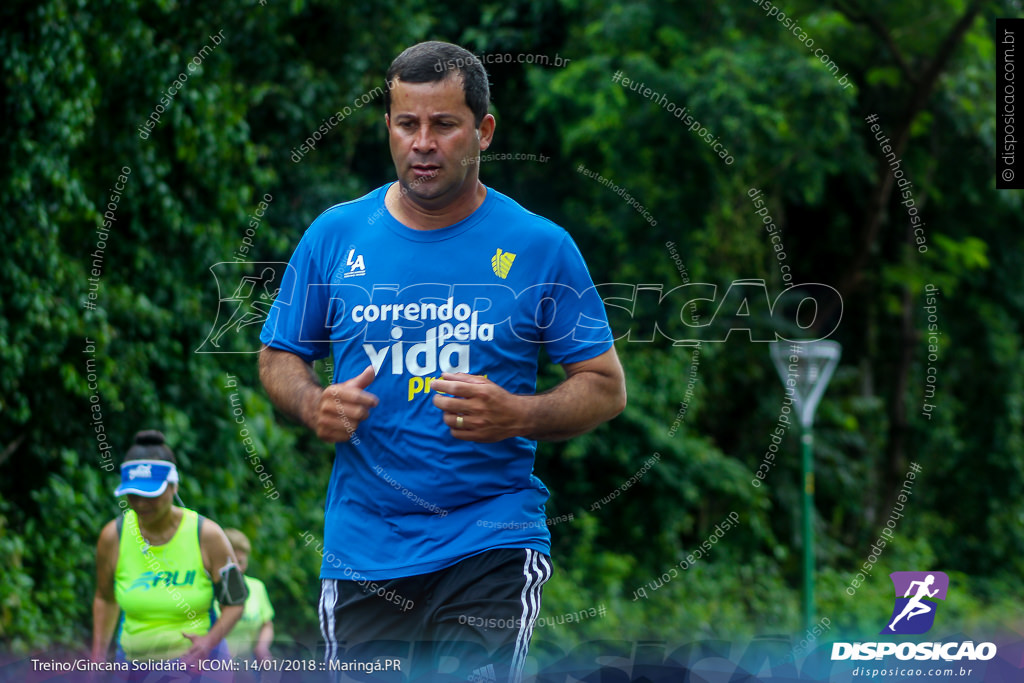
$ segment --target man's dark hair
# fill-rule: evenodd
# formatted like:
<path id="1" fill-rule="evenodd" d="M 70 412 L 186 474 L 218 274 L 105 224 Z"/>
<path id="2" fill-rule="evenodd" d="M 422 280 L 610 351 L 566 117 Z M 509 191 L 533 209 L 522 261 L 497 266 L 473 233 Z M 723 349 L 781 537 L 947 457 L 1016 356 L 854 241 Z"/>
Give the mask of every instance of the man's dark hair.
<path id="1" fill-rule="evenodd" d="M 461 76 L 466 103 L 473 113 L 477 128 L 488 111 L 489 99 L 489 89 L 487 73 L 479 59 L 467 50 L 454 44 L 438 41 L 428 41 L 411 46 L 395 58 L 387 71 L 384 104 L 386 112 L 390 115 L 391 98 L 390 91 L 396 78 L 404 82 L 417 83 L 438 82 L 450 77 Z"/>

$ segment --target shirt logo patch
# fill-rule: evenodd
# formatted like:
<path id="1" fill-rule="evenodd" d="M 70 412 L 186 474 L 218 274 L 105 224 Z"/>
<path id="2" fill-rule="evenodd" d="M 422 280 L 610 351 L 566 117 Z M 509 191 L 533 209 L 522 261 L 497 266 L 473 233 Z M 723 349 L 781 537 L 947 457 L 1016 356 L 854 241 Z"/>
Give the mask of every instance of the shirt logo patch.
<path id="1" fill-rule="evenodd" d="M 165 587 L 176 586 L 189 586 L 194 585 L 196 577 L 196 570 L 190 570 L 184 573 L 184 577 L 179 581 L 179 571 L 172 572 L 168 571 L 155 572 L 149 571 L 145 572 L 136 579 L 126 591 L 131 591 L 140 588 L 147 591 L 152 587 L 156 587 L 162 583 Z"/>
<path id="2" fill-rule="evenodd" d="M 493 272 L 502 279 L 506 279 L 510 269 L 517 255 L 510 252 L 503 252 L 499 247 L 491 258 L 491 263 Z"/>
<path id="3" fill-rule="evenodd" d="M 348 272 L 345 272 L 343 276 L 344 278 L 359 276 L 364 276 L 366 272 L 363 255 L 361 254 L 356 254 L 356 250 L 354 246 L 350 246 L 347 256 L 346 263 L 349 268 Z"/>

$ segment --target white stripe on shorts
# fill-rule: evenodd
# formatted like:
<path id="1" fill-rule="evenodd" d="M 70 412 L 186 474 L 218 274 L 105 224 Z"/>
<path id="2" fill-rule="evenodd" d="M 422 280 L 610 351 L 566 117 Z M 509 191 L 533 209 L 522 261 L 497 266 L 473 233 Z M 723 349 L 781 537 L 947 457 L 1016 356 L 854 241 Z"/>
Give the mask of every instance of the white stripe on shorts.
<path id="1" fill-rule="evenodd" d="M 319 613 L 320 627 L 325 644 L 325 661 L 329 662 L 337 657 L 337 646 L 335 626 L 335 610 L 337 602 L 337 579 L 322 579 Z"/>
<path id="2" fill-rule="evenodd" d="M 526 555 L 523 568 L 524 584 L 521 594 L 522 614 L 509 674 L 509 683 L 520 683 L 535 621 L 539 615 L 541 599 L 541 589 L 545 582 L 551 577 L 552 569 L 550 564 L 543 554 L 531 549 L 525 549 Z"/>

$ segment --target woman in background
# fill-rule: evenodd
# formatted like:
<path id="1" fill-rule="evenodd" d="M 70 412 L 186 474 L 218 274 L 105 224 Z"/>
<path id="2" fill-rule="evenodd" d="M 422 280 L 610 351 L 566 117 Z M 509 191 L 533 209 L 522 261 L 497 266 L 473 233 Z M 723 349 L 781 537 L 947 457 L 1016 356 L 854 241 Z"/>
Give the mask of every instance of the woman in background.
<path id="1" fill-rule="evenodd" d="M 220 526 L 191 510 L 174 504 L 179 478 L 175 458 L 160 431 L 139 431 L 121 466 L 121 483 L 114 495 L 126 495 L 128 508 L 120 517 L 105 524 L 97 544 L 97 583 L 93 606 L 93 661 L 106 661 L 108 648 L 117 627 L 117 662 L 135 662 L 177 660 L 172 666 L 186 668 L 194 673 L 199 659 L 229 659 L 224 639 L 242 615 L 246 593 L 243 579 L 232 555 L 231 546 Z M 151 665 L 130 664 L 134 678 L 143 679 L 153 671 Z M 215 599 L 222 605 L 219 619 L 213 608 Z"/>

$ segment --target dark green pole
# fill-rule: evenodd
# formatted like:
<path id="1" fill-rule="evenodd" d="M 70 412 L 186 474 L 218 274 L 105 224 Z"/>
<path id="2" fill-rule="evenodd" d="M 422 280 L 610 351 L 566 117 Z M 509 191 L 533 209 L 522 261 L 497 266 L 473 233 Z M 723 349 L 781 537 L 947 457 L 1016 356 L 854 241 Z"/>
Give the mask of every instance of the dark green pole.
<path id="1" fill-rule="evenodd" d="M 814 478 L 812 458 L 813 442 L 813 428 L 805 425 L 802 437 L 802 474 L 803 484 L 802 507 L 803 563 L 804 567 L 803 618 L 805 629 L 810 629 L 814 620 L 814 542 L 812 518 L 814 491 Z"/>
<path id="2" fill-rule="evenodd" d="M 798 381 L 793 392 L 801 427 L 801 473 L 802 477 L 801 516 L 803 551 L 803 590 L 801 612 L 805 628 L 811 629 L 814 623 L 815 607 L 814 583 L 815 565 L 815 546 L 813 526 L 814 513 L 813 432 L 814 414 L 841 356 L 841 347 L 839 343 L 828 340 L 817 340 L 797 347 L 795 342 L 790 342 L 788 347 L 778 340 L 770 346 L 770 355 L 782 382 L 788 389 L 792 384 L 792 364 L 797 361 L 797 377 L 803 372 L 802 382 Z M 798 363 L 801 357 L 806 358 L 803 367 Z"/>

